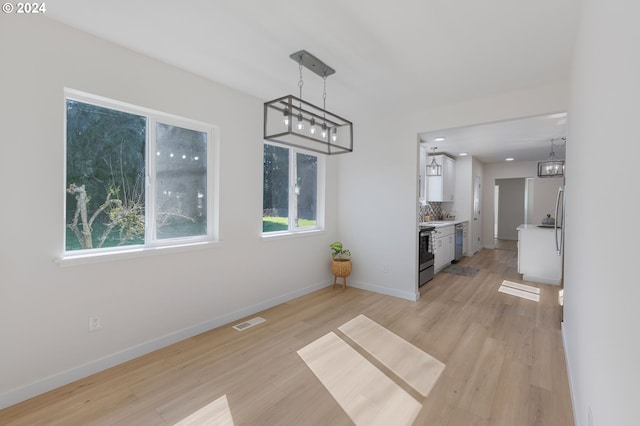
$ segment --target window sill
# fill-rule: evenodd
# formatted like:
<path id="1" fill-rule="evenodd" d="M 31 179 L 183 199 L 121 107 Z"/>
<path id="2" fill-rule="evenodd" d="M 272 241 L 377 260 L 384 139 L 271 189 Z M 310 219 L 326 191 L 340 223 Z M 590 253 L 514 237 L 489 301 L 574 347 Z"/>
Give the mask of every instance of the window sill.
<path id="1" fill-rule="evenodd" d="M 272 241 L 284 239 L 308 237 L 325 233 L 326 231 L 323 229 L 312 229 L 314 230 L 297 231 L 293 232 L 287 231 L 280 232 L 262 233 L 261 236 L 263 241 Z"/>
<path id="2" fill-rule="evenodd" d="M 74 266 L 87 264 L 108 262 L 112 261 L 133 259 L 135 258 L 168 254 L 200 250 L 220 246 L 222 242 L 216 241 L 208 241 L 204 242 L 190 243 L 185 244 L 156 247 L 138 247 L 130 249 L 109 252 L 72 255 L 66 255 L 53 261 L 61 267 Z"/>

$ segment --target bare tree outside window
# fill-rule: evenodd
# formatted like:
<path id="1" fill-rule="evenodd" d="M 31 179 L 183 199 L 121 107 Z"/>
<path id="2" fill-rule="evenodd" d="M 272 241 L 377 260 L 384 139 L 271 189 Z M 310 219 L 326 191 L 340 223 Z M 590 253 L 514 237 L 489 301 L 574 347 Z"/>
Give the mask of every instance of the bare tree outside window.
<path id="1" fill-rule="evenodd" d="M 144 240 L 145 195 L 144 188 L 145 164 L 144 154 L 146 139 L 146 121 L 145 117 L 68 99 L 66 104 L 67 124 L 67 223 L 66 250 L 88 249 L 126 245 L 141 244 Z"/>

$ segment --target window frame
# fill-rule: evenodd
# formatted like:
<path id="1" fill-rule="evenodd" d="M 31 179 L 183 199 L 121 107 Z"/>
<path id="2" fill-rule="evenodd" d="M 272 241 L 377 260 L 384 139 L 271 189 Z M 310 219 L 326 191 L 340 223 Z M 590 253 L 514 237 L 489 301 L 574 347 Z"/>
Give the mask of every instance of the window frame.
<path id="1" fill-rule="evenodd" d="M 261 216 L 261 233 L 262 237 L 268 237 L 287 236 L 324 231 L 325 227 L 325 199 L 326 177 L 326 161 L 325 156 L 315 152 L 271 141 L 263 141 L 262 160 L 263 164 L 262 183 L 262 188 L 264 192 L 264 146 L 268 145 L 277 147 L 287 149 L 289 153 L 288 160 L 289 164 L 288 183 L 288 229 L 279 231 L 263 232 L 263 227 L 264 215 Z M 309 155 L 317 158 L 316 195 L 316 225 L 307 227 L 299 227 L 295 224 L 297 213 L 297 197 L 295 194 L 295 188 L 297 181 L 297 154 Z M 261 205 L 264 206 L 264 194 Z"/>
<path id="2" fill-rule="evenodd" d="M 218 242 L 219 200 L 219 128 L 214 125 L 178 116 L 72 89 L 65 87 L 63 99 L 64 112 L 63 129 L 63 201 L 62 256 L 58 261 L 69 259 L 83 258 L 146 251 L 175 247 L 200 246 Z M 100 107 L 145 117 L 146 121 L 145 144 L 145 183 L 145 219 L 144 242 L 140 244 L 121 246 L 71 250 L 67 250 L 66 243 L 68 221 L 66 188 L 68 184 L 67 179 L 67 100 L 76 101 Z M 207 202 L 206 221 L 206 234 L 202 235 L 160 239 L 156 237 L 155 209 L 156 205 L 155 187 L 156 183 L 156 126 L 159 123 L 204 133 L 206 134 L 206 197 Z"/>

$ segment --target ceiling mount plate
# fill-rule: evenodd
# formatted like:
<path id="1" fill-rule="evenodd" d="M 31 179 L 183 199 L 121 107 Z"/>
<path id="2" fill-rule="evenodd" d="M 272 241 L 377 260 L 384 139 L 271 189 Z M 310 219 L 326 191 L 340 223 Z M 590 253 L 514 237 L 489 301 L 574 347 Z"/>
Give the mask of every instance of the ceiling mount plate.
<path id="1" fill-rule="evenodd" d="M 327 77 L 335 73 L 335 70 L 328 66 L 322 61 L 316 57 L 305 50 L 301 50 L 290 55 L 290 58 L 294 60 L 297 63 L 301 63 L 303 66 L 312 71 L 321 77 Z"/>

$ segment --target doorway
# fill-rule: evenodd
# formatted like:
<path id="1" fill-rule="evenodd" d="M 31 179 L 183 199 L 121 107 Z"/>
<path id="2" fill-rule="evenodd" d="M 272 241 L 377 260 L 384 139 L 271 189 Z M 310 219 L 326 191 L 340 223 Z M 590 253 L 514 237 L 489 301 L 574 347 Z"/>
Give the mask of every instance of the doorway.
<path id="1" fill-rule="evenodd" d="M 518 238 L 517 227 L 526 222 L 527 198 L 527 187 L 525 178 L 508 178 L 504 179 L 495 179 L 495 203 L 496 207 L 494 210 L 494 239 L 503 240 L 516 241 Z"/>
<path id="2" fill-rule="evenodd" d="M 456 217 L 470 220 L 470 231 L 469 252 L 475 254 L 484 247 L 493 247 L 495 225 L 493 208 L 494 178 L 529 178 L 536 173 L 530 165 L 549 156 L 549 140 L 566 136 L 567 112 L 559 112 L 535 116 L 518 118 L 452 128 L 437 129 L 425 131 L 418 134 L 419 143 L 437 146 L 439 152 L 446 153 L 456 159 L 456 190 L 453 208 Z M 537 194 L 535 204 L 531 203 L 520 217 L 516 226 L 523 223 L 537 223 L 540 219 L 540 211 L 543 207 Z M 416 181 L 420 188 L 420 175 L 424 167 L 417 167 L 418 171 Z M 489 216 L 481 218 L 480 206 L 488 212 Z M 563 151 L 557 151 L 557 156 L 563 159 Z M 487 188 L 481 188 L 481 181 L 485 181 Z"/>

